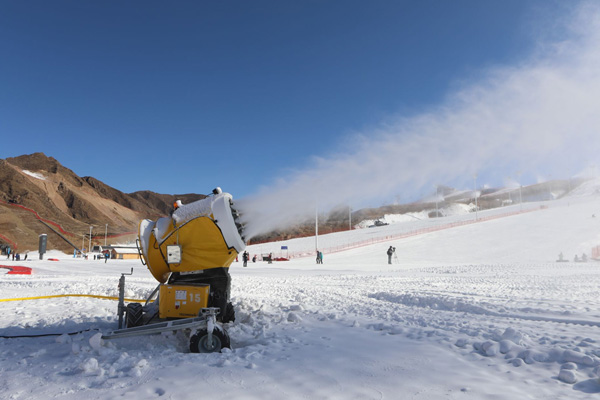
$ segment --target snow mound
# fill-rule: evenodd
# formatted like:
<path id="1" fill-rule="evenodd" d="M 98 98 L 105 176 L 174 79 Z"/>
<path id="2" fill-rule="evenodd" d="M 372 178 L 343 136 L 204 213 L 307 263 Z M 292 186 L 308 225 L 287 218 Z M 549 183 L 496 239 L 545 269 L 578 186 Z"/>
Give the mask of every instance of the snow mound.
<path id="1" fill-rule="evenodd" d="M 600 195 L 600 178 L 595 178 L 586 181 L 573 190 L 569 193 L 568 197 L 585 197 L 596 196 Z"/>
<path id="2" fill-rule="evenodd" d="M 374 226 L 377 220 L 386 224 L 395 224 L 430 219 L 430 215 L 435 215 L 435 208 L 419 211 L 421 212 L 414 212 L 402 214 L 385 214 L 383 217 L 376 220 L 370 219 L 362 221 L 358 224 L 354 226 L 358 228 L 366 228 Z M 444 207 L 440 207 L 438 210 L 439 214 L 444 217 L 469 214 L 475 211 L 475 206 L 471 204 L 453 203 Z"/>
<path id="3" fill-rule="evenodd" d="M 46 180 L 46 178 L 43 174 L 26 170 L 22 170 L 23 173 L 30 176 L 40 180 Z"/>

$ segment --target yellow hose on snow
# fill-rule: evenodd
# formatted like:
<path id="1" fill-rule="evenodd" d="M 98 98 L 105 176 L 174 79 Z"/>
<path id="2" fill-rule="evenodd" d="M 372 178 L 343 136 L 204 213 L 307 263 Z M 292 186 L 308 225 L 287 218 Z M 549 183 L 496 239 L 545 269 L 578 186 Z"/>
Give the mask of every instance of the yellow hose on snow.
<path id="1" fill-rule="evenodd" d="M 62 295 L 36 296 L 32 297 L 14 298 L 8 299 L 0 299 L 0 302 L 21 301 L 28 300 L 45 299 L 65 297 L 87 297 L 103 299 L 112 300 L 119 300 L 119 297 L 107 296 L 96 295 L 80 294 L 64 294 Z M 133 299 L 129 299 L 125 298 L 124 301 L 129 302 L 145 302 L 146 300 Z"/>

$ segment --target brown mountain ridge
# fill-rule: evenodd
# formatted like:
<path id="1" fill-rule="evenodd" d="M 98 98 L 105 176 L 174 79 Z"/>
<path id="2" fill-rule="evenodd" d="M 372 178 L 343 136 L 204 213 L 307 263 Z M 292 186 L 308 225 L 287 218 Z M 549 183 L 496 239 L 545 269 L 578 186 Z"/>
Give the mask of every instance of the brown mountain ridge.
<path id="1" fill-rule="evenodd" d="M 173 203 L 177 198 L 186 203 L 207 197 L 201 194 L 172 195 L 155 193 L 150 191 L 140 191 L 128 194 L 115 189 L 92 177 L 80 177 L 71 170 L 61 165 L 57 160 L 42 153 L 36 153 L 0 160 L 0 243 L 16 247 L 19 252 L 38 249 L 39 234 L 48 234 L 48 249 L 57 249 L 68 252 L 73 251 L 72 247 L 39 219 L 44 220 L 56 230 L 66 232 L 64 236 L 78 247 L 88 246 L 88 236 L 92 225 L 92 242 L 98 244 L 104 244 L 105 233 L 111 237 L 111 242 L 126 242 L 135 240 L 139 220 L 146 218 L 155 219 L 169 214 Z"/>

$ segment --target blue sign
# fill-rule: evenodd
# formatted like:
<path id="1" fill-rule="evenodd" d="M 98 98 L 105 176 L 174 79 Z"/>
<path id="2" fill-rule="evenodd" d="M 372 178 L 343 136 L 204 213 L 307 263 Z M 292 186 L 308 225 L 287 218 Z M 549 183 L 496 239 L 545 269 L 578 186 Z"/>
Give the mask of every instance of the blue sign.
<path id="1" fill-rule="evenodd" d="M 288 248 L 288 246 L 281 246 L 281 250 L 287 250 Z"/>

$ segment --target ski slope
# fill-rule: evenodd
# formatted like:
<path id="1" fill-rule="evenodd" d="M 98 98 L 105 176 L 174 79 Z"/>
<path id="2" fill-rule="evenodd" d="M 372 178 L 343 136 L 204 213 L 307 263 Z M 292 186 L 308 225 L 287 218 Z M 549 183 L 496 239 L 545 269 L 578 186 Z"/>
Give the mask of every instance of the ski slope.
<path id="1" fill-rule="evenodd" d="M 0 399 L 139 399 L 158 398 L 171 399 L 224 398 L 237 399 L 587 399 L 599 396 L 598 367 L 600 363 L 600 262 L 555 262 L 561 252 L 569 261 L 600 244 L 600 198 L 594 185 L 563 199 L 548 203 L 527 204 L 525 212 L 404 237 L 325 254 L 324 265 L 316 265 L 312 256 L 294 258 L 287 262 L 235 264 L 231 266 L 233 297 L 238 319 L 228 327 L 233 349 L 217 354 L 189 354 L 184 336 L 169 334 L 103 341 L 98 336 L 116 327 L 116 301 L 75 297 L 22 301 L 0 302 L 0 336 L 86 331 L 79 334 L 32 338 L 0 339 Z M 0 275 L 1 299 L 74 293 L 116 296 L 119 274 L 134 271 L 127 279 L 127 297 L 145 298 L 157 283 L 139 261 L 84 261 L 58 252 L 45 256 L 59 258 L 58 262 L 42 260 L 30 252 L 29 261 L 18 264 L 34 268 L 33 276 Z M 325 248 L 391 236 L 414 228 L 409 221 L 387 226 L 319 236 L 319 246 Z M 249 246 L 249 254 L 282 253 L 282 244 L 295 252 L 307 254 L 315 248 L 315 237 L 265 245 Z M 469 213 L 415 223 L 445 226 L 476 215 Z M 388 266 L 385 252 L 390 245 L 396 247 L 398 261 Z"/>

